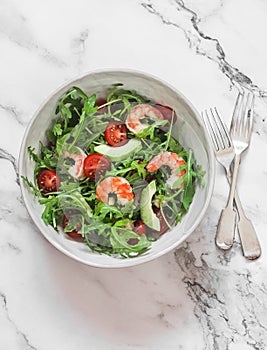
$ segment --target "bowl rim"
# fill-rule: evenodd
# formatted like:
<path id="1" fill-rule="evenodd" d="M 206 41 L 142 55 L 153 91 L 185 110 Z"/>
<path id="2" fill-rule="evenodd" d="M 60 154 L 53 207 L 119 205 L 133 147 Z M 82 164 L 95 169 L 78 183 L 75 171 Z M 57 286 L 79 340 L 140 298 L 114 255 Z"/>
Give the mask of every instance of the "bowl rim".
<path id="1" fill-rule="evenodd" d="M 171 251 L 181 245 L 196 229 L 202 220 L 210 204 L 214 188 L 215 180 L 215 157 L 212 145 L 207 131 L 203 123 L 199 113 L 188 99 L 174 86 L 164 80 L 164 79 L 150 73 L 140 70 L 128 68 L 104 68 L 100 69 L 90 70 L 78 75 L 75 77 L 67 80 L 49 94 L 34 112 L 25 130 L 21 144 L 19 153 L 18 166 L 19 182 L 23 201 L 30 216 L 36 227 L 47 240 L 56 248 L 67 256 L 79 262 L 91 267 L 100 268 L 114 269 L 135 266 L 151 261 Z M 89 76 L 97 73 L 124 73 L 141 75 L 157 81 L 175 92 L 190 108 L 193 112 L 199 123 L 202 127 L 207 143 L 206 147 L 208 156 L 210 161 L 210 176 L 206 199 L 205 203 L 200 212 L 199 216 L 191 227 L 183 237 L 171 245 L 152 255 L 144 255 L 143 259 L 135 260 L 134 258 L 117 261 L 121 264 L 111 266 L 97 262 L 87 261 L 68 251 L 52 238 L 41 230 L 35 218 L 35 216 L 27 202 L 25 191 L 26 188 L 22 178 L 22 171 L 24 158 L 23 155 L 26 144 L 26 140 L 33 124 L 40 112 L 53 96 L 70 84 Z"/>

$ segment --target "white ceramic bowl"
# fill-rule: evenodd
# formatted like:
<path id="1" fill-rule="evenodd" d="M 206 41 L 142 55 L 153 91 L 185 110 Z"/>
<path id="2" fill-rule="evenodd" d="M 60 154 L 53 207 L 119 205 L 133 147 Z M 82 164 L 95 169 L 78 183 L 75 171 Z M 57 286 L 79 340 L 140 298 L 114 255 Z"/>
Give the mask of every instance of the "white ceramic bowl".
<path id="1" fill-rule="evenodd" d="M 204 188 L 198 187 L 188 213 L 184 217 L 181 223 L 154 242 L 149 251 L 140 256 L 133 258 L 119 258 L 102 255 L 90 251 L 88 247 L 84 244 L 70 240 L 54 231 L 51 227 L 45 225 L 41 218 L 43 208 L 34 197 L 22 180 L 21 188 L 26 207 L 35 224 L 51 244 L 70 257 L 88 265 L 99 267 L 115 268 L 135 265 L 152 260 L 168 252 L 185 241 L 196 228 L 205 214 L 211 198 L 214 182 L 215 167 L 214 154 L 200 116 L 188 100 L 177 90 L 161 80 L 148 74 L 130 70 L 102 70 L 89 73 L 77 79 L 66 84 L 51 95 L 42 105 L 34 115 L 25 133 L 21 148 L 19 163 L 19 173 L 32 181 L 35 164 L 29 158 L 27 150 L 28 146 L 33 146 L 37 152 L 39 148 L 39 141 L 45 142 L 45 131 L 50 127 L 55 116 L 55 107 L 60 97 L 72 86 L 77 86 L 81 88 L 88 94 L 96 93 L 98 97 L 105 97 L 107 91 L 112 84 L 120 82 L 128 89 L 135 90 L 140 94 L 160 103 L 174 108 L 178 115 L 178 123 L 184 123 L 182 132 L 179 136 L 179 141 L 185 149 L 192 149 L 196 161 L 206 171 Z"/>

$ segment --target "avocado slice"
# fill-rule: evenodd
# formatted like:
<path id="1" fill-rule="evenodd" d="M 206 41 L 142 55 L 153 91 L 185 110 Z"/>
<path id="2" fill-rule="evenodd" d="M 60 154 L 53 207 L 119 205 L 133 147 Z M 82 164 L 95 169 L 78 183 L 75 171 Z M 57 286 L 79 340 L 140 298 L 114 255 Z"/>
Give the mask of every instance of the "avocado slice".
<path id="1" fill-rule="evenodd" d="M 141 194 L 140 204 L 140 208 L 141 218 L 146 225 L 151 228 L 157 231 L 160 231 L 160 221 L 159 219 L 154 212 L 152 208 L 152 198 L 156 191 L 156 183 L 154 179 L 153 181 L 148 184 L 143 190 Z"/>
<path id="2" fill-rule="evenodd" d="M 96 152 L 108 157 L 110 160 L 115 161 L 121 161 L 126 159 L 131 155 L 136 152 L 140 150 L 142 146 L 141 141 L 140 141 L 136 139 L 130 139 L 125 145 L 118 147 L 114 147 L 107 145 L 100 145 L 95 147 L 95 152 Z"/>

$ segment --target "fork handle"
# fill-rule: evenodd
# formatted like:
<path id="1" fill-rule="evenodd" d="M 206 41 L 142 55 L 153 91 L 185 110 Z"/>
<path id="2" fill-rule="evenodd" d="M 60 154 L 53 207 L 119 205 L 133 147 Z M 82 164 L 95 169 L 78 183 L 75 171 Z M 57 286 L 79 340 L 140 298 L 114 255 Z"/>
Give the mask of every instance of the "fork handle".
<path id="1" fill-rule="evenodd" d="M 237 226 L 243 252 L 243 254 L 247 259 L 251 260 L 255 260 L 261 256 L 261 247 L 254 227 L 251 221 L 246 216 L 239 197 L 237 190 L 235 192 L 235 205 L 238 212 L 239 220 Z M 227 174 L 227 178 L 229 183 L 231 184 L 231 173 L 229 168 Z"/>
<path id="2" fill-rule="evenodd" d="M 232 247 L 234 239 L 235 228 L 236 222 L 236 213 L 232 206 L 227 206 L 226 208 L 222 210 L 220 218 L 218 224 L 215 241 L 217 246 L 221 249 L 226 250 L 230 249 Z"/>
<path id="3" fill-rule="evenodd" d="M 254 260 L 260 257 L 261 255 L 261 249 L 260 244 L 258 240 L 256 232 L 252 223 L 245 215 L 240 217 L 238 224 L 238 230 L 241 242 L 243 253 L 243 254 L 246 258 L 250 260 Z"/>
<path id="4" fill-rule="evenodd" d="M 222 249 L 226 250 L 232 247 L 234 240 L 236 220 L 236 212 L 234 209 L 234 198 L 237 179 L 239 165 L 240 163 L 240 154 L 236 154 L 234 160 L 233 173 L 228 200 L 226 208 L 222 210 L 217 229 L 215 241 L 217 246 Z"/>

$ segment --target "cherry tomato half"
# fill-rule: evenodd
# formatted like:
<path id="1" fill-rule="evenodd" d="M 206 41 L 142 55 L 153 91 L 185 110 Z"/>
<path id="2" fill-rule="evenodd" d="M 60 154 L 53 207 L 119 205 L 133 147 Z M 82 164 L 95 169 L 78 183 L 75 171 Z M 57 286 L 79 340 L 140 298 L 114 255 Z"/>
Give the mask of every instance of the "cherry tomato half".
<path id="1" fill-rule="evenodd" d="M 140 219 L 136 222 L 135 223 L 134 228 L 134 232 L 138 234 L 140 237 L 142 234 L 146 234 L 146 228 L 144 222 Z"/>
<path id="2" fill-rule="evenodd" d="M 166 222 L 161 213 L 160 209 L 154 206 L 153 205 L 153 210 L 158 218 L 159 218 L 160 222 L 160 231 L 158 232 L 155 231 L 155 234 L 159 236 L 165 233 L 169 228 Z"/>
<path id="3" fill-rule="evenodd" d="M 175 112 L 171 107 L 165 106 L 157 103 L 156 105 L 155 103 L 155 107 L 161 112 L 165 119 L 167 119 L 170 123 L 172 119 L 172 114 L 173 116 L 173 123 L 175 123 L 177 119 L 177 116 Z M 174 116 L 173 114 L 174 112 Z"/>
<path id="4" fill-rule="evenodd" d="M 109 145 L 116 147 L 124 145 L 127 141 L 127 130 L 126 125 L 119 121 L 111 121 L 105 130 L 105 139 Z"/>
<path id="5" fill-rule="evenodd" d="M 40 171 L 37 176 L 37 183 L 38 187 L 42 192 L 45 196 L 46 195 L 52 192 L 56 192 L 60 184 L 60 179 L 58 175 L 54 171 L 47 169 Z"/>
<path id="6" fill-rule="evenodd" d="M 107 103 L 107 100 L 103 98 L 98 98 L 96 101 L 96 106 L 100 107 L 101 106 Z M 96 113 L 97 114 L 103 114 L 107 113 L 107 106 L 104 107 L 100 108 L 99 108 Z"/>
<path id="7" fill-rule="evenodd" d="M 81 233 L 80 235 L 78 232 L 81 228 L 81 224 L 78 224 L 76 228 L 76 229 L 72 230 L 74 231 L 67 232 L 63 231 L 67 234 L 72 238 L 77 239 L 82 239 Z M 65 229 L 68 223 L 69 219 L 65 216 L 63 218 L 63 229 Z"/>
<path id="8" fill-rule="evenodd" d="M 144 234 L 146 234 L 146 227 L 144 223 L 144 222 L 140 219 L 136 221 L 134 225 L 133 231 L 136 233 L 140 236 Z M 132 238 L 128 240 L 128 244 L 133 245 L 139 244 L 138 243 L 138 239 L 136 238 Z"/>
<path id="9" fill-rule="evenodd" d="M 93 180 L 96 180 L 108 170 L 110 170 L 111 166 L 109 159 L 104 156 L 100 154 L 94 153 L 96 154 L 91 154 L 86 157 L 84 161 L 84 172 L 85 176 Z"/>

